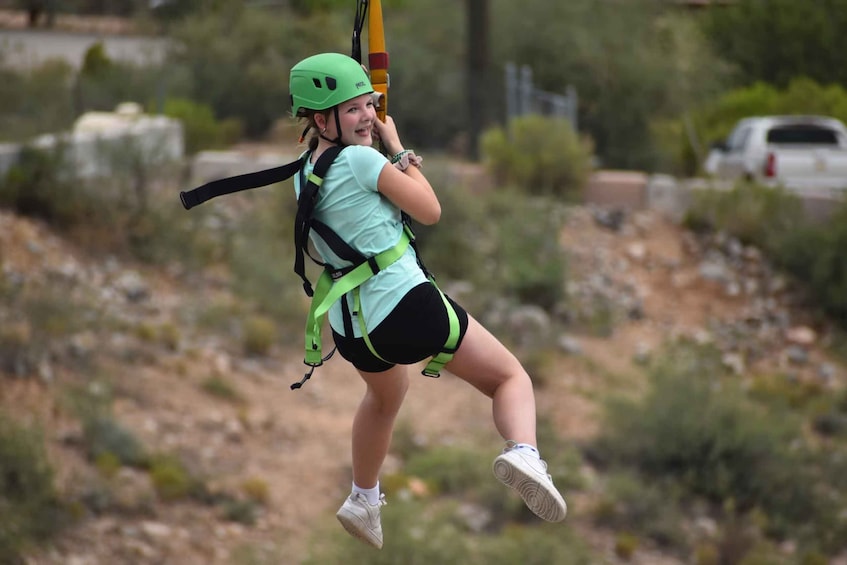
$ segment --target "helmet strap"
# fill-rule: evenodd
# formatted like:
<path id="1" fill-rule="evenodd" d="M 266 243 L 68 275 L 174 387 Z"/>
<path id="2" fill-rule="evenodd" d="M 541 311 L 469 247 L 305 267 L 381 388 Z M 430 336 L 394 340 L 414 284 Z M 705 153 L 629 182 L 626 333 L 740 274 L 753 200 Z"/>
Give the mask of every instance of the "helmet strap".
<path id="1" fill-rule="evenodd" d="M 333 144 L 338 145 L 344 145 L 341 141 L 341 134 L 340 121 L 338 107 L 337 105 L 333 107 L 333 111 L 336 123 L 337 135 L 336 139 L 331 139 L 322 134 L 324 133 L 322 131 L 319 135 L 319 137 Z"/>

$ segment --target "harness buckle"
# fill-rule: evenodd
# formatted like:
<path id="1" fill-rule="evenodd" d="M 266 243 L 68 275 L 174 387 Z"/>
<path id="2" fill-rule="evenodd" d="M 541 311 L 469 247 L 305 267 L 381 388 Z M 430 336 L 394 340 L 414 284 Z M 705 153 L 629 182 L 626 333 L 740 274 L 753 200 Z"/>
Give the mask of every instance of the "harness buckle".
<path id="1" fill-rule="evenodd" d="M 440 371 L 436 370 L 432 370 L 427 367 L 426 367 L 422 370 L 421 374 L 424 376 L 432 378 L 439 378 L 440 376 Z"/>

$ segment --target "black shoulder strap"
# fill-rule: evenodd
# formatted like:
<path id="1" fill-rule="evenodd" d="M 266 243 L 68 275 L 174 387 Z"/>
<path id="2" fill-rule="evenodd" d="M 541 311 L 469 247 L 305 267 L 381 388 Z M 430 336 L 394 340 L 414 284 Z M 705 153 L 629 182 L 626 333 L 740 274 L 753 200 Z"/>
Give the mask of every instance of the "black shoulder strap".
<path id="1" fill-rule="evenodd" d="M 311 227 L 324 241 L 335 254 L 340 258 L 351 263 L 354 267 L 368 259 L 366 257 L 354 249 L 333 230 L 325 224 L 313 218 L 311 222 Z"/>
<path id="2" fill-rule="evenodd" d="M 219 196 L 249 189 L 265 186 L 286 180 L 299 171 L 304 163 L 304 158 L 279 167 L 264 170 L 215 180 L 189 191 L 180 191 L 180 200 L 186 210 Z"/>
<path id="3" fill-rule="evenodd" d="M 329 168 L 339 153 L 343 150 L 343 146 L 334 146 L 325 150 L 318 159 L 313 170 L 306 183 L 301 184 L 294 229 L 295 249 L 295 256 L 294 271 L 303 281 L 304 290 L 309 297 L 313 295 L 311 284 L 305 274 L 305 267 L 304 252 L 307 253 L 308 235 L 311 228 L 312 216 L 317 199 L 320 186 Z M 317 184 L 315 178 L 320 179 Z"/>

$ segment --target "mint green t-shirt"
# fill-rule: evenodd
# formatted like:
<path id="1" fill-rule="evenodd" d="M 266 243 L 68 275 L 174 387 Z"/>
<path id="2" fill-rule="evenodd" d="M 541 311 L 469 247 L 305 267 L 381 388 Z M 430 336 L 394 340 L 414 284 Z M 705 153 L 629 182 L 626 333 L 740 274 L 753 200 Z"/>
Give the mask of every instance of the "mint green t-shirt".
<path id="1" fill-rule="evenodd" d="M 337 155 L 321 185 L 313 217 L 327 225 L 354 249 L 366 257 L 374 256 L 394 246 L 400 238 L 403 230 L 400 209 L 377 191 L 377 179 L 388 160 L 374 148 L 363 146 L 348 146 Z M 400 259 L 365 282 L 360 288 L 361 311 L 369 333 L 385 319 L 408 291 L 427 280 L 418 264 L 411 245 Z M 333 253 L 319 235 L 312 229 L 310 238 L 323 261 L 337 268 L 351 265 Z M 345 335 L 340 300 L 329 309 L 330 324 L 337 333 Z M 299 196 L 302 181 L 313 171 L 313 163 L 307 163 L 301 176 L 295 175 L 295 192 Z M 361 337 L 357 320 L 353 320 L 354 337 Z M 352 300 L 348 293 L 348 303 L 352 312 Z"/>

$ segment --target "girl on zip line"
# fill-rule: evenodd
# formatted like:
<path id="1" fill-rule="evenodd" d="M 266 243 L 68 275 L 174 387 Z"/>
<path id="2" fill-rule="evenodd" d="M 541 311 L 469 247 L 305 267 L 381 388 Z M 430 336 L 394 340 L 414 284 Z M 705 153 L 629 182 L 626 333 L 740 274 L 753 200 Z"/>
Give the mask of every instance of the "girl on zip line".
<path id="1" fill-rule="evenodd" d="M 442 353 L 446 369 L 492 399 L 494 426 L 507 443 L 492 465 L 495 477 L 519 493 L 531 511 L 546 521 L 557 522 L 565 518 L 567 506 L 551 479 L 537 449 L 535 400 L 531 379 L 513 354 L 458 304 L 444 295 L 425 273 L 412 246 L 402 247 L 405 232 L 401 210 L 423 225 L 438 223 L 442 210 L 435 191 L 421 170 L 422 158 L 404 147 L 392 118 L 377 120 L 374 90 L 364 69 L 351 57 L 331 52 L 308 57 L 293 67 L 289 75 L 293 116 L 304 119 L 312 132 L 305 166 L 294 182 L 298 196 L 319 157 L 331 147 L 342 147 L 322 181 L 312 217 L 330 228 L 346 244 L 367 259 L 397 248 L 403 253 L 332 305 L 328 314 L 337 351 L 356 368 L 367 388 L 356 413 L 352 430 L 352 491 L 336 514 L 348 533 L 379 549 L 383 544 L 380 512 L 386 497 L 380 492 L 379 474 L 389 448 L 396 418 L 409 385 L 408 366 Z M 314 228 L 309 236 L 324 262 L 338 270 L 351 265 Z M 388 158 L 372 147 L 377 139 L 386 150 Z"/>

